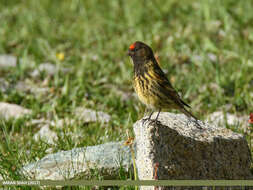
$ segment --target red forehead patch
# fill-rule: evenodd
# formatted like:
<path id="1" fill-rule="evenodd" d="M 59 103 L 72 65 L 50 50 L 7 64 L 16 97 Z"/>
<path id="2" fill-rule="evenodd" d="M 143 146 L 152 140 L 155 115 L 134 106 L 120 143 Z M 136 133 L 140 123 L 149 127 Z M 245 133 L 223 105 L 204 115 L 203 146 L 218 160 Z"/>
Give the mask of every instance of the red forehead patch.
<path id="1" fill-rule="evenodd" d="M 135 43 L 134 43 L 130 45 L 129 48 L 131 50 L 133 50 L 135 47 Z"/>

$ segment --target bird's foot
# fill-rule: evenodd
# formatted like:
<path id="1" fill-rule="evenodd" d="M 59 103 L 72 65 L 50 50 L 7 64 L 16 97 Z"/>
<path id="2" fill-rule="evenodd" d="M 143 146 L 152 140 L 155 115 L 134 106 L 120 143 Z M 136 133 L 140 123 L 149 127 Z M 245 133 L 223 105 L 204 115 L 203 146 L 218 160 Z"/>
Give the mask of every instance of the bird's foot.
<path id="1" fill-rule="evenodd" d="M 159 120 L 155 119 L 150 119 L 150 123 L 148 124 L 154 124 L 161 125 L 161 122 Z"/>
<path id="2" fill-rule="evenodd" d="M 152 124 L 156 124 L 160 125 L 161 123 L 159 120 L 146 118 L 144 119 L 142 119 L 142 125 L 143 125 L 148 121 L 149 121 L 148 125 Z"/>
<path id="3" fill-rule="evenodd" d="M 142 125 L 143 125 L 150 119 L 148 118 L 144 118 L 146 119 L 142 119 Z"/>

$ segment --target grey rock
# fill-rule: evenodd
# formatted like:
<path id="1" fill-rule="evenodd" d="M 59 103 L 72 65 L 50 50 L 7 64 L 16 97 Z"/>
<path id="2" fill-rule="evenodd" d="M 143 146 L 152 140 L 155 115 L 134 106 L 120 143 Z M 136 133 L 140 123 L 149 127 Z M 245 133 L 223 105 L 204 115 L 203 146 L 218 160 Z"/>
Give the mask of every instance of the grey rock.
<path id="1" fill-rule="evenodd" d="M 216 62 L 217 60 L 217 56 L 216 55 L 212 53 L 208 53 L 207 55 L 209 59 L 213 62 Z"/>
<path id="2" fill-rule="evenodd" d="M 9 55 L 0 55 L 0 68 L 5 68 L 16 67 L 17 62 L 17 58 L 15 56 Z"/>
<path id="3" fill-rule="evenodd" d="M 77 133 L 75 132 L 69 131 L 65 133 L 62 131 L 59 132 L 57 136 L 57 133 L 53 130 L 56 129 L 62 129 L 65 127 L 76 124 L 75 120 L 68 118 L 52 120 L 50 120 L 43 118 L 39 118 L 41 119 L 33 119 L 27 122 L 27 125 L 30 125 L 35 126 L 35 127 L 40 129 L 33 137 L 34 140 L 37 141 L 43 141 L 49 144 L 55 145 L 57 140 L 58 140 L 58 135 L 64 138 L 65 135 L 68 135 L 71 139 L 74 142 L 78 142 L 83 138 L 81 133 Z"/>
<path id="4" fill-rule="evenodd" d="M 76 117 L 81 121 L 86 123 L 91 122 L 99 122 L 106 123 L 110 121 L 111 117 L 111 116 L 106 113 L 100 111 L 96 111 L 91 109 L 81 108 L 83 107 L 78 107 L 77 109 L 76 107 L 75 113 Z"/>
<path id="5" fill-rule="evenodd" d="M 123 167 L 126 171 L 131 168 L 131 155 L 129 147 L 123 146 L 123 142 L 112 142 L 108 143 L 94 146 L 90 146 L 82 148 L 77 148 L 67 151 L 62 151 L 54 154 L 50 154 L 38 161 L 27 165 L 22 168 L 22 173 L 30 179 L 43 180 L 62 180 L 66 179 L 89 178 L 92 170 L 98 170 L 99 174 L 103 175 L 105 179 L 112 179 L 118 176 L 119 169 Z"/>
<path id="6" fill-rule="evenodd" d="M 16 85 L 12 85 L 7 81 L 3 78 L 0 78 L 0 92 L 1 90 L 4 94 L 7 90 L 12 90 L 14 89 L 18 91 L 19 92 L 28 93 L 32 93 L 37 96 L 48 94 L 50 89 L 47 87 L 45 87 L 40 84 L 35 84 L 31 81 L 28 79 L 24 80 L 26 81 L 20 81 L 15 84 Z"/>
<path id="7" fill-rule="evenodd" d="M 24 81 L 26 82 L 20 81 L 16 84 L 16 86 L 15 87 L 17 91 L 23 92 L 27 93 L 27 92 L 35 94 L 36 96 L 48 94 L 48 93 L 50 89 L 47 87 L 40 87 L 34 84 L 30 81 Z"/>
<path id="8" fill-rule="evenodd" d="M 8 120 L 12 118 L 17 119 L 26 115 L 31 114 L 31 110 L 26 109 L 18 105 L 14 104 L 7 103 L 3 102 L 0 102 L 0 117 L 4 119 Z"/>
<path id="9" fill-rule="evenodd" d="M 4 93 L 6 92 L 10 85 L 9 86 L 9 82 L 7 82 L 4 78 L 0 78 L 0 91 Z"/>
<path id="10" fill-rule="evenodd" d="M 35 125 L 41 127 L 47 124 L 49 125 L 50 124 L 50 120 L 46 120 L 45 118 L 42 118 L 38 119 L 33 119 L 27 122 L 29 123 L 26 124 L 31 125 Z"/>
<path id="11" fill-rule="evenodd" d="M 45 72 L 50 75 L 54 75 L 57 71 L 57 69 L 56 65 L 49 63 L 43 63 L 39 65 L 38 69 L 34 70 L 31 75 L 34 77 L 35 77 L 39 76 L 41 72 Z"/>
<path id="12" fill-rule="evenodd" d="M 225 38 L 223 37 L 227 36 L 227 34 L 224 30 L 220 30 L 219 29 L 218 34 L 221 38 Z"/>
<path id="13" fill-rule="evenodd" d="M 47 125 L 42 126 L 38 132 L 33 136 L 34 140 L 38 141 L 41 140 L 46 142 L 50 144 L 55 144 L 55 141 L 59 140 L 58 139 L 57 135 L 54 131 L 50 130 L 49 125 L 45 124 Z"/>
<path id="14" fill-rule="evenodd" d="M 202 128 L 203 129 L 198 129 L 196 123 L 187 118 L 185 115 L 162 112 L 159 117 L 160 124 L 148 121 L 143 124 L 141 119 L 134 124 L 134 130 L 136 142 L 136 150 L 137 154 L 136 161 L 138 172 L 138 176 L 140 180 L 150 180 L 154 179 L 154 168 L 155 164 L 159 164 L 158 169 L 157 177 L 159 180 L 168 179 L 183 179 L 187 180 L 200 179 L 253 179 L 250 171 L 251 159 L 250 151 L 246 140 L 241 133 L 239 134 L 225 128 L 198 121 Z M 149 189 L 152 187 L 142 187 L 142 189 Z M 153 118 L 157 116 L 155 113 Z"/>
<path id="15" fill-rule="evenodd" d="M 58 128 L 62 129 L 63 128 L 66 126 L 73 125 L 77 122 L 73 119 L 67 118 L 63 118 L 65 119 L 60 119 L 51 121 L 50 124 L 55 127 Z"/>
<path id="16" fill-rule="evenodd" d="M 39 69 L 35 69 L 31 74 L 32 77 L 37 77 L 39 76 L 41 72 L 45 72 L 46 73 L 50 76 L 56 75 L 55 74 L 59 71 L 65 73 L 70 71 L 70 69 L 69 68 L 65 68 L 59 67 L 58 69 L 57 65 L 49 63 L 41 63 L 38 68 Z"/>
<path id="17" fill-rule="evenodd" d="M 49 125 L 54 127 L 60 129 L 64 128 L 66 125 L 72 125 L 76 124 L 76 121 L 73 119 L 67 118 L 54 120 L 50 120 L 43 118 L 39 118 L 41 119 L 33 119 L 27 123 L 29 124 L 27 125 L 35 125 L 41 128 L 42 127 L 46 125 Z"/>
<path id="18" fill-rule="evenodd" d="M 208 121 L 217 125 L 223 125 L 223 126 L 227 124 L 229 125 L 238 126 L 240 125 L 247 126 L 248 116 L 245 116 L 239 117 L 233 114 L 228 113 L 224 114 L 222 111 L 218 111 L 216 112 L 211 113 L 213 114 L 208 115 L 206 121 Z"/>

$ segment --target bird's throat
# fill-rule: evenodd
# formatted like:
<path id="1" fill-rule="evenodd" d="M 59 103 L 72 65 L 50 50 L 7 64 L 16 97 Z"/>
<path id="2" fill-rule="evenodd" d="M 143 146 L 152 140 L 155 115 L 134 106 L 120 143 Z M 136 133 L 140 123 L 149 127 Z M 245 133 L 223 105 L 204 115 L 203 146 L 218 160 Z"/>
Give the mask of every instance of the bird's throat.
<path id="1" fill-rule="evenodd" d="M 133 60 L 134 66 L 134 72 L 135 76 L 144 75 L 145 73 L 146 71 L 147 73 L 148 67 L 147 69 L 146 62 L 148 61 L 142 60 Z"/>

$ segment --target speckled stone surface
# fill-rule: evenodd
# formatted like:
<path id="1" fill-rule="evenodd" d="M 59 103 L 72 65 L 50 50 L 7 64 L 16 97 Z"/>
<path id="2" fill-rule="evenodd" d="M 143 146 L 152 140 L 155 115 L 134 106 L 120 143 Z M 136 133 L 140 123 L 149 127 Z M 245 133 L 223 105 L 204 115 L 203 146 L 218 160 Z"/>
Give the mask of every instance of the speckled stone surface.
<path id="1" fill-rule="evenodd" d="M 123 142 L 112 142 L 94 146 L 90 146 L 82 148 L 76 148 L 69 151 L 62 151 L 54 154 L 50 154 L 38 161 L 27 165 L 22 168 L 22 172 L 26 177 L 30 179 L 43 180 L 53 180 L 76 179 L 85 179 L 91 175 L 90 171 L 98 171 L 100 175 L 103 175 L 104 179 L 115 179 L 119 172 L 120 168 L 124 168 L 126 170 L 131 169 L 131 155 L 130 150 L 128 146 L 123 146 Z"/>
<path id="2" fill-rule="evenodd" d="M 143 124 L 142 120 L 137 121 L 134 125 L 135 138 L 136 142 L 136 161 L 138 172 L 138 176 L 140 180 L 149 180 L 154 179 L 155 171 L 154 166 L 158 163 L 157 177 L 159 180 L 168 179 L 214 179 L 252 179 L 250 168 L 251 157 L 248 145 L 246 140 L 242 134 L 235 133 L 221 126 L 209 125 L 211 124 L 199 122 L 199 123 L 203 129 L 198 129 L 194 121 L 192 121 L 182 114 L 175 114 L 166 112 L 162 112 L 159 117 L 160 124 L 147 122 Z M 142 189 L 153 189 L 153 187 L 142 187 Z M 156 117 L 157 113 L 153 113 L 153 117 Z"/>

